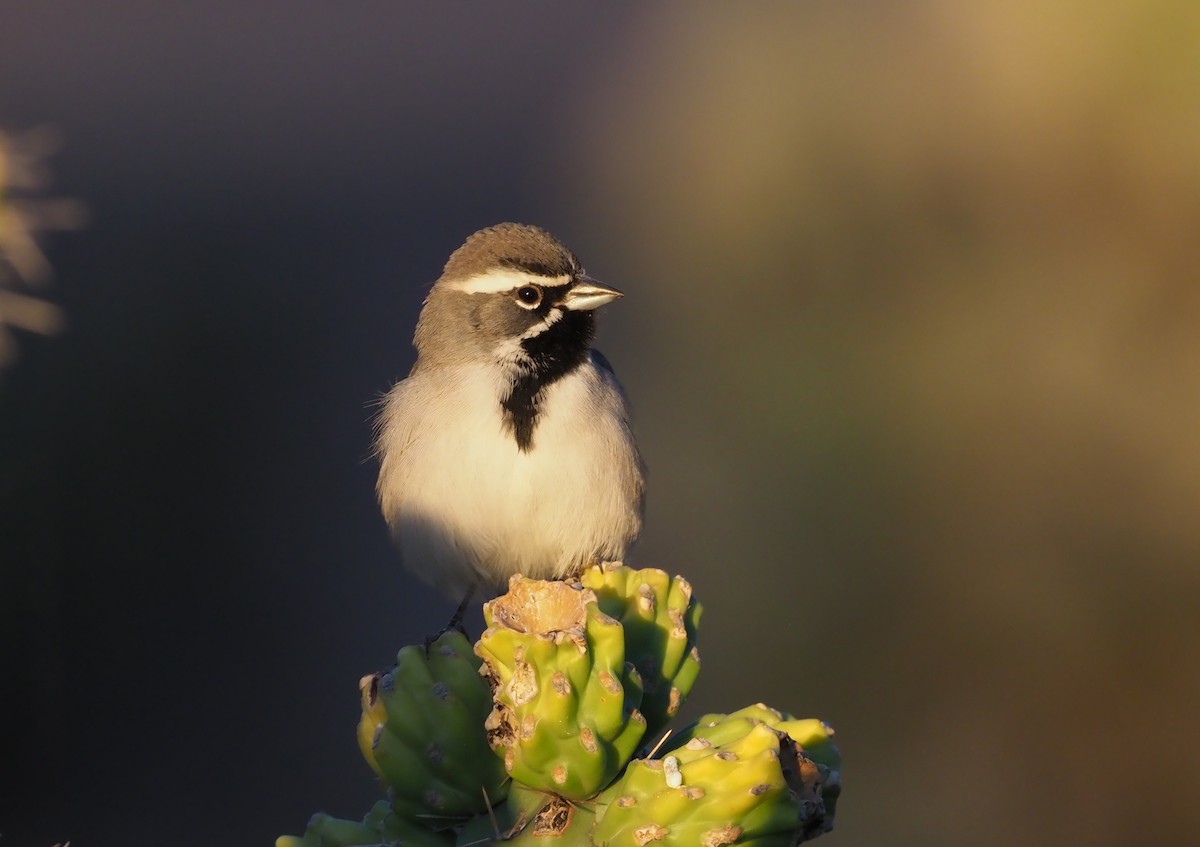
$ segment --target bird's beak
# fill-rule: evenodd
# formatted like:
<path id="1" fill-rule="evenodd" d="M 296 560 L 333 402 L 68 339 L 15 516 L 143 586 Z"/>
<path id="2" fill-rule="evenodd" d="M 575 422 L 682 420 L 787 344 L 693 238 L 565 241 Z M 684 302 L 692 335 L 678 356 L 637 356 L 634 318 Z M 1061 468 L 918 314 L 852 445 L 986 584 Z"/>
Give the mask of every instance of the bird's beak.
<path id="1" fill-rule="evenodd" d="M 579 311 L 595 309 L 623 296 L 622 292 L 612 287 L 605 285 L 586 275 L 577 276 L 574 284 L 567 291 L 559 303 L 566 309 Z"/>

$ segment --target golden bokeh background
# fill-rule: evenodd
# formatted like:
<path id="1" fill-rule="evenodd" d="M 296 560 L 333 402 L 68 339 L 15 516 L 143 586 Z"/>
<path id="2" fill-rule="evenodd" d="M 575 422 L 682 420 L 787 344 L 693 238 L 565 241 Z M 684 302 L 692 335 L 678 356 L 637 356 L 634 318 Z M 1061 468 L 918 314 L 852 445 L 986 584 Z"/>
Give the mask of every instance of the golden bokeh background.
<path id="1" fill-rule="evenodd" d="M 584 138 L 564 169 L 587 201 L 574 208 L 607 222 L 603 255 L 623 249 L 654 309 L 630 317 L 633 352 L 612 354 L 638 404 L 657 483 L 666 474 L 679 485 L 665 494 L 652 486 L 650 559 L 687 555 L 705 593 L 719 598 L 707 621 L 708 673 L 740 692 L 767 667 L 770 696 L 834 720 L 847 748 L 847 801 L 836 839 L 852 843 L 1183 843 L 1200 822 L 1184 795 L 1200 776 L 1196 719 L 1200 709 L 1200 152 L 1200 14 L 1187 4 L 947 3 L 711 7 L 687 20 L 660 9 L 619 62 L 639 98 L 600 83 L 578 110 Z"/>

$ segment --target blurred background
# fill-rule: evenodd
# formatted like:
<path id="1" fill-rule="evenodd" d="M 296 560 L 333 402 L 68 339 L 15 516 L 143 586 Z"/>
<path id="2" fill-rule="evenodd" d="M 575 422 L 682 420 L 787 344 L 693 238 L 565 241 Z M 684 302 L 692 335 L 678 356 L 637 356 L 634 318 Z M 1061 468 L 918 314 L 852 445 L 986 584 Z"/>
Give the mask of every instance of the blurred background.
<path id="1" fill-rule="evenodd" d="M 4 269 L 9 343 L 0 362 L 0 845 L 268 844 L 319 810 L 358 818 L 378 796 L 354 741 L 359 678 L 442 624 L 453 606 L 399 569 L 374 503 L 370 404 L 412 365 L 411 333 L 424 291 L 466 234 L 502 219 L 541 223 L 572 245 L 592 274 L 628 292 L 602 315 L 598 342 L 627 386 L 651 474 L 648 525 L 634 563 L 687 574 L 705 604 L 704 669 L 689 712 L 728 711 L 758 700 L 834 724 L 845 759 L 845 795 L 829 845 L 1194 844 L 1200 821 L 1200 279 L 1200 7 L 1193 3 L 910 2 L 502 4 L 315 3 L 169 4 L 137 0 L 109 7 L 83 2 L 8 3 L 0 12 L 0 125 L 25 187 L 4 197 L 29 230 L 78 227 L 40 240 L 55 276 Z M 9 216 L 8 256 L 24 242 Z"/>

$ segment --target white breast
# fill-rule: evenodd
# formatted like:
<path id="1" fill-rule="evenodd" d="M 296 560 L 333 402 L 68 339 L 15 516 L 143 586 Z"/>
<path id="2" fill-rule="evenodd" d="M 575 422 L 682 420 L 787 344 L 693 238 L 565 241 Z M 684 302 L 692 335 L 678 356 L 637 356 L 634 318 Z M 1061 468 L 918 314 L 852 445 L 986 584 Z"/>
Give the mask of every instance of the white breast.
<path id="1" fill-rule="evenodd" d="M 507 387 L 502 370 L 494 366 L 469 365 L 418 374 L 398 384 L 387 397 L 379 441 L 381 460 L 379 494 L 383 511 L 400 546 L 405 565 L 425 579 L 451 593 L 461 592 L 480 575 L 498 585 L 515 572 L 538 578 L 560 577 L 593 560 L 619 559 L 641 531 L 642 467 L 629 427 L 626 402 L 608 373 L 589 361 L 545 390 L 530 450 L 522 453 L 504 423 L 498 401 Z"/>

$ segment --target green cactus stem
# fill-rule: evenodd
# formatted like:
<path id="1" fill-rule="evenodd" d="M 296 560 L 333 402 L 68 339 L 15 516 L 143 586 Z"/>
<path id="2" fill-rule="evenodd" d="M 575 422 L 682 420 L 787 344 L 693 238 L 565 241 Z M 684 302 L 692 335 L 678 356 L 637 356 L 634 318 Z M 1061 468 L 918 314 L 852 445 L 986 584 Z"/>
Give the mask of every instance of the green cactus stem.
<path id="1" fill-rule="evenodd" d="M 363 755 L 385 784 L 393 808 L 402 817 L 435 829 L 451 827 L 487 811 L 487 802 L 498 803 L 504 799 L 507 777 L 490 749 L 483 725 L 491 709 L 490 689 L 479 674 L 480 662 L 463 634 L 452 630 L 439 637 L 428 650 L 416 645 L 402 648 L 392 669 L 365 677 L 361 682 L 362 714 L 358 728 L 358 740 Z"/>
<path id="2" fill-rule="evenodd" d="M 387 801 L 379 801 L 362 821 L 338 819 L 320 812 L 311 818 L 303 836 L 281 836 L 276 839 L 275 847 L 351 847 L 355 845 L 386 845 L 390 847 L 453 847 L 455 841 L 452 833 L 435 833 L 421 826 L 404 820 L 395 813 Z"/>
<path id="3" fill-rule="evenodd" d="M 720 720 L 694 727 L 657 758 L 632 761 L 621 779 L 599 798 L 603 807 L 593 836 L 594 844 L 606 847 L 687 847 L 735 844 L 777 845 L 788 847 L 817 836 L 832 827 L 832 814 L 823 801 L 822 789 L 828 773 L 806 756 L 791 737 L 760 719 L 746 716 L 721 716 Z"/>
<path id="4" fill-rule="evenodd" d="M 758 721 L 786 734 L 802 755 L 817 765 L 821 775 L 821 792 L 827 818 L 832 822 L 841 788 L 841 756 L 832 739 L 834 729 L 818 719 L 799 719 L 761 703 L 757 703 L 727 715 L 717 713 L 705 715 L 679 733 L 671 742 L 677 747 L 695 737 L 703 737 L 718 744 L 741 720 Z"/>
<path id="5" fill-rule="evenodd" d="M 485 662 L 493 688 L 494 707 L 486 723 L 490 744 L 503 759 L 505 770 L 514 780 L 529 787 L 577 801 L 592 797 L 610 782 L 633 754 L 645 731 L 645 720 L 639 710 L 643 687 L 636 669 L 625 661 L 624 633 L 620 623 L 602 612 L 592 591 L 556 581 L 542 581 L 513 577 L 508 593 L 483 606 L 487 628 L 475 649 Z"/>
<path id="6" fill-rule="evenodd" d="M 686 580 L 655 569 L 637 570 L 612 564 L 590 568 L 576 582 L 511 579 L 508 593 L 483 605 L 487 628 L 472 651 L 462 633 L 446 633 L 429 647 L 404 647 L 391 670 L 363 677 L 358 738 L 362 752 L 389 792 L 361 822 L 315 815 L 303 836 L 280 836 L 275 847 L 488 847 L 721 847 L 725 845 L 793 847 L 832 829 L 841 785 L 841 759 L 830 727 L 816 719 L 799 719 L 759 703 L 729 714 L 708 714 L 666 739 L 644 759 L 631 759 L 651 725 L 657 734 L 677 712 L 699 672 L 696 638 L 701 610 Z"/>
<path id="7" fill-rule="evenodd" d="M 693 598 L 691 584 L 681 576 L 671 577 L 664 571 L 651 568 L 635 570 L 614 562 L 588 568 L 580 578 L 583 586 L 595 592 L 602 611 L 621 622 L 625 633 L 626 658 L 639 670 L 645 690 L 640 708 L 647 721 L 647 738 L 656 735 L 676 714 L 691 690 L 700 669 L 699 653 L 696 648 L 697 633 L 703 606 Z"/>

